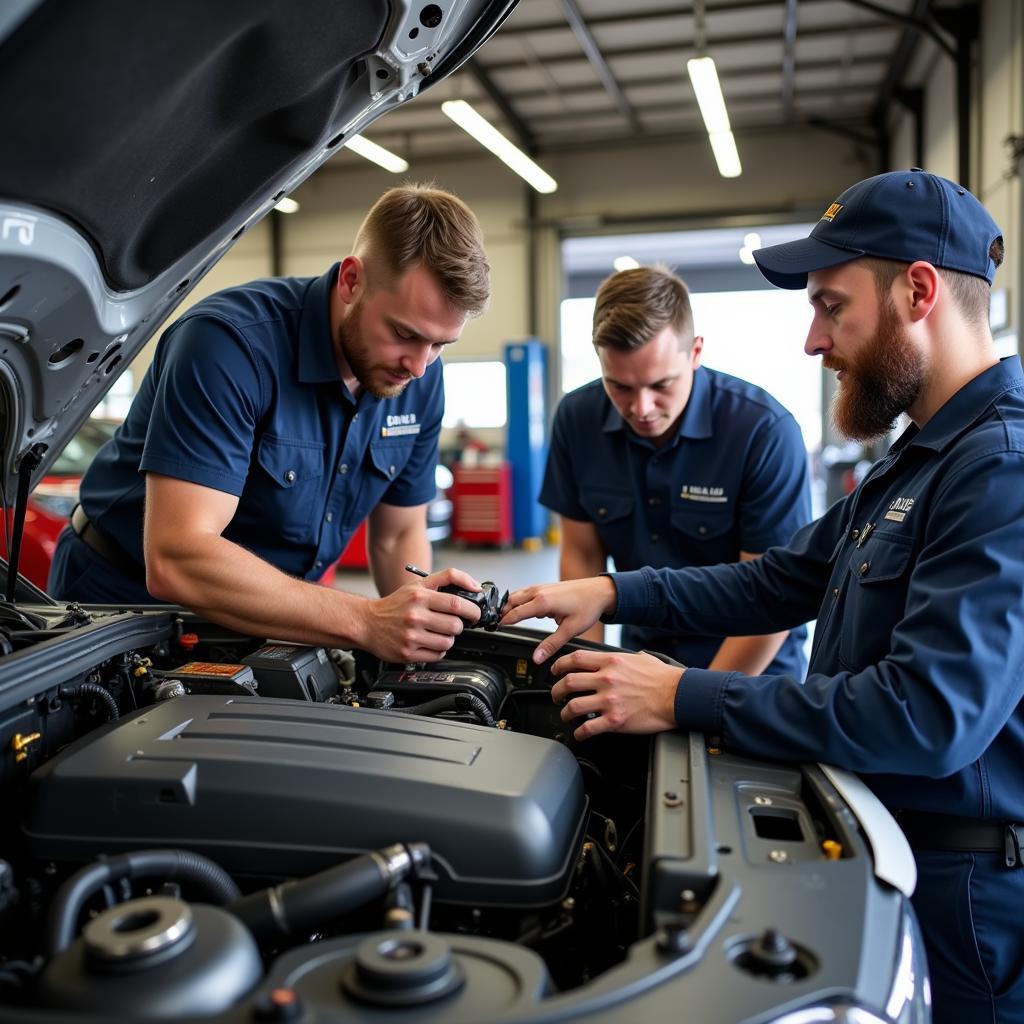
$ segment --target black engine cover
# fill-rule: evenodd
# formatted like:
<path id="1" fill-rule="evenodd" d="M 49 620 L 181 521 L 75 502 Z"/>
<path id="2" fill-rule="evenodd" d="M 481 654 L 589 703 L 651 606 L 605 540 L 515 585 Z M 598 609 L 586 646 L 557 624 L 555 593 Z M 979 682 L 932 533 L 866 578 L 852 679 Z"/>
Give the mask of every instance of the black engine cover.
<path id="1" fill-rule="evenodd" d="M 33 773 L 31 813 L 25 829 L 31 852 L 40 858 L 76 863 L 112 852 L 151 846 L 188 848 L 213 858 L 232 874 L 268 877 L 301 877 L 369 850 L 404 841 L 429 842 L 440 879 L 434 892 L 442 902 L 527 906 L 548 904 L 564 895 L 584 824 L 586 801 L 578 763 L 564 746 L 544 739 L 494 729 L 359 708 L 256 698 L 187 696 L 146 709 L 87 736 Z"/>

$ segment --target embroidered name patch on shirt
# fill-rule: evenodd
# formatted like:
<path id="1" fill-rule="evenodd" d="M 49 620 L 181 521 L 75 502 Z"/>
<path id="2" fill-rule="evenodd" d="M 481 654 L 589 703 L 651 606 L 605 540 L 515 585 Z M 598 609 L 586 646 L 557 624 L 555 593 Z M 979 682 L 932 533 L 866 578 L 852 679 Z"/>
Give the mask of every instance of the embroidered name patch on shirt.
<path id="1" fill-rule="evenodd" d="M 720 487 L 697 485 L 683 485 L 680 494 L 682 500 L 710 503 L 727 503 L 728 499 L 724 492 L 724 488 Z"/>
<path id="2" fill-rule="evenodd" d="M 381 426 L 381 437 L 393 437 L 418 434 L 421 428 L 420 424 L 416 422 L 417 418 L 415 413 L 402 413 L 387 416 L 385 425 Z"/>
<path id="3" fill-rule="evenodd" d="M 896 522 L 903 522 L 911 510 L 915 502 L 915 498 L 901 497 L 893 500 L 883 519 Z"/>

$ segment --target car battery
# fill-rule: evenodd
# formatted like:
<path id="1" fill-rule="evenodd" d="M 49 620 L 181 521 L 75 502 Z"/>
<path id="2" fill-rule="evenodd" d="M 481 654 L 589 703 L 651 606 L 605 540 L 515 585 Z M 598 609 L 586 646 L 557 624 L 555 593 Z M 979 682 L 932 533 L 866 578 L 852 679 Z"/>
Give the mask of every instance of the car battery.
<path id="1" fill-rule="evenodd" d="M 373 691 L 391 691 L 396 697 L 396 711 L 402 706 L 414 706 L 444 695 L 459 693 L 469 693 L 483 700 L 495 718 L 508 689 L 507 680 L 499 670 L 476 663 L 447 661 L 428 668 L 383 671 L 374 682 Z"/>
<path id="2" fill-rule="evenodd" d="M 339 684 L 337 674 L 324 648 L 277 643 L 270 643 L 241 659 L 243 664 L 251 668 L 258 684 L 258 691 L 261 696 L 323 702 L 339 693 Z"/>
<path id="3" fill-rule="evenodd" d="M 152 670 L 152 676 L 157 680 L 169 682 L 173 680 L 180 681 L 189 694 L 199 694 L 256 695 L 258 684 L 252 668 L 242 664 L 227 664 L 208 662 L 190 662 L 171 670 Z"/>

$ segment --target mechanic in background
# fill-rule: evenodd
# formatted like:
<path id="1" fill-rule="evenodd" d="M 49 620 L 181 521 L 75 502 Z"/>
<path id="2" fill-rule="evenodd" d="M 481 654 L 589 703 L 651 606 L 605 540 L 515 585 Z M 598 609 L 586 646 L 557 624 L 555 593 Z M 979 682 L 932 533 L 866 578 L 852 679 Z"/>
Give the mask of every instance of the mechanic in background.
<path id="1" fill-rule="evenodd" d="M 662 268 L 642 267 L 613 274 L 601 284 L 596 297 L 592 333 L 603 376 L 565 396 L 557 408 L 540 502 L 561 516 L 560 576 L 564 581 L 604 573 L 609 554 L 620 572 L 648 566 L 678 568 L 754 559 L 769 546 L 786 543 L 811 517 L 807 457 L 800 430 L 792 416 L 764 390 L 740 379 L 701 366 L 703 338 L 695 335 L 688 290 L 681 279 Z M 723 637 L 719 628 L 686 635 L 655 627 L 626 626 L 622 646 L 662 652 L 685 664 L 757 674 L 766 670 L 803 677 L 805 628 L 765 635 Z M 603 640 L 603 624 L 586 631 L 587 639 Z"/>
<path id="2" fill-rule="evenodd" d="M 483 311 L 489 296 L 489 271 L 479 222 L 463 202 L 440 189 L 411 185 L 388 190 L 372 208 L 357 233 L 351 254 L 317 278 L 270 278 L 231 288 L 199 302 L 166 330 L 125 422 L 97 457 L 81 484 L 81 503 L 59 540 L 48 587 L 57 599 L 112 603 L 177 602 L 217 622 L 250 633 L 319 645 L 363 648 L 391 661 L 435 661 L 444 655 L 476 606 L 437 589 L 450 582 L 474 591 L 480 588 L 468 574 L 450 569 L 413 583 L 402 569 L 407 562 L 430 566 L 425 510 L 435 491 L 434 474 L 443 409 L 441 351 L 458 340 L 467 318 Z M 382 598 L 375 600 L 315 585 L 367 515 L 370 567 Z"/>
<path id="3" fill-rule="evenodd" d="M 1004 252 L 1000 228 L 965 188 L 915 168 L 878 176 L 852 186 L 829 207 L 809 237 L 753 254 L 768 281 L 785 288 L 807 288 L 814 314 L 805 349 L 839 377 L 834 419 L 843 434 L 862 441 L 882 437 L 904 411 L 913 421 L 857 488 L 789 542 L 750 562 L 699 569 L 650 569 L 526 589 L 512 595 L 504 623 L 550 614 L 560 626 L 534 653 L 542 661 L 600 618 L 700 630 L 721 625 L 735 632 L 776 631 L 818 617 L 807 682 L 785 675 L 672 669 L 649 655 L 574 652 L 553 664 L 565 720 L 596 713 L 575 731 L 580 739 L 605 731 L 650 732 L 681 727 L 712 733 L 723 748 L 756 757 L 828 762 L 857 772 L 897 817 L 914 850 L 919 874 L 914 903 L 926 942 L 936 1022 L 1024 1022 L 1024 863 L 1021 849 L 1024 827 L 1024 485 L 1024 376 L 1018 356 L 998 359 L 988 323 L 990 285 Z"/>

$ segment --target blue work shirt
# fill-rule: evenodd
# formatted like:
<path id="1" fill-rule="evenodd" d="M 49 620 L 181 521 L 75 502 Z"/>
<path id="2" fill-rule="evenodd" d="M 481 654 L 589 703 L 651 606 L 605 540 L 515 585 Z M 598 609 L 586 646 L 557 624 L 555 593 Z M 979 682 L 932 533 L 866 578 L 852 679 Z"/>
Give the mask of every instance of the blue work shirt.
<path id="1" fill-rule="evenodd" d="M 340 555 L 357 526 L 380 501 L 403 507 L 427 503 L 434 495 L 438 438 L 443 412 L 442 366 L 438 359 L 397 398 L 379 399 L 364 390 L 355 398 L 342 381 L 331 340 L 328 299 L 337 274 L 337 264 L 319 278 L 269 278 L 226 290 L 199 302 L 165 332 L 125 422 L 98 455 L 82 481 L 81 503 L 91 523 L 143 563 L 142 530 L 146 472 L 155 472 L 237 496 L 238 508 L 222 535 L 294 577 L 316 580 Z"/>
<path id="2" fill-rule="evenodd" d="M 771 549 L 757 562 L 701 570 L 643 571 L 614 576 L 618 597 L 615 621 L 684 623 L 696 629 L 721 623 L 741 634 L 766 625 L 777 630 L 818 617 L 807 682 L 772 674 L 754 676 L 691 669 L 682 675 L 675 699 L 678 724 L 717 735 L 726 748 L 757 757 L 826 761 L 859 773 L 889 808 L 1024 821 L 1024 710 L 1019 706 L 1024 693 L 1024 375 L 1016 355 L 983 372 L 948 400 L 920 430 L 911 425 L 853 493 L 798 533 L 789 546 Z"/>
<path id="3" fill-rule="evenodd" d="M 556 411 L 545 477 L 539 499 L 543 505 L 570 519 L 594 523 L 603 546 L 620 572 L 647 566 L 676 568 L 738 561 L 741 551 L 758 553 L 789 540 L 811 517 L 806 449 L 798 425 L 786 409 L 761 388 L 727 374 L 701 367 L 694 374 L 692 391 L 675 434 L 660 449 L 628 428 L 598 379 L 565 396 Z M 657 628 L 653 624 L 623 629 L 623 646 L 660 651 L 687 665 L 708 666 L 726 636 L 717 624 L 681 636 L 679 630 Z M 801 675 L 805 664 L 803 645 L 807 630 L 801 625 L 786 639 L 770 667 L 775 671 Z"/>

